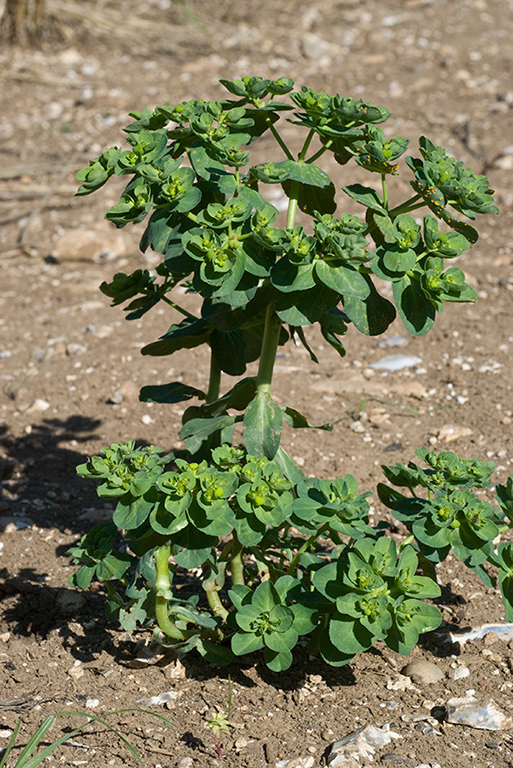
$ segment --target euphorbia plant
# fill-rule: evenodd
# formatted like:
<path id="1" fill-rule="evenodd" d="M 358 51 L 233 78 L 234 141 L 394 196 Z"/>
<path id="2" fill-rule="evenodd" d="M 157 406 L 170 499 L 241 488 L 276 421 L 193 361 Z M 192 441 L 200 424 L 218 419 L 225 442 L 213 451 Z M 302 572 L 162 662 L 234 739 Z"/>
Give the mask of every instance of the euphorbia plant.
<path id="1" fill-rule="evenodd" d="M 110 148 L 78 174 L 81 195 L 97 190 L 113 175 L 130 177 L 119 201 L 105 215 L 118 227 L 147 220 L 140 249 L 150 249 L 163 257 L 153 273 L 140 268 L 130 275 L 119 273 L 101 288 L 114 305 L 125 304 L 128 319 L 139 318 L 160 302 L 169 306 L 173 322 L 164 336 L 143 348 L 143 355 L 164 356 L 202 345 L 210 347 L 209 383 L 206 391 L 178 382 L 142 387 L 140 400 L 164 403 L 199 400 L 185 410 L 180 435 L 185 448 L 168 455 L 130 443 L 115 444 L 79 468 L 79 474 L 101 480 L 99 496 L 119 498 L 112 523 L 95 527 L 71 552 L 82 566 L 72 580 L 83 588 L 94 578 L 107 583 L 109 613 L 127 627 L 154 622 L 158 639 L 184 651 L 195 649 L 213 661 L 261 650 L 270 669 L 287 669 L 300 636 L 311 635 L 310 647 L 332 664 L 343 664 L 378 638 L 407 654 L 422 632 L 439 625 L 440 612 L 421 601 L 440 594 L 433 579 L 415 575 L 419 558 L 428 571 L 427 532 L 414 540 L 421 523 L 413 522 L 411 542 L 399 547 L 368 524 L 368 503 L 349 474 L 332 482 L 305 477 L 280 445 L 283 424 L 296 428 L 314 426 L 291 405 L 276 402 L 271 390 L 277 348 L 292 339 L 304 346 L 317 362 L 303 330 L 316 324 L 327 342 L 343 357 L 342 337 L 351 323 L 365 335 L 382 335 L 398 314 L 409 333 L 427 334 L 444 302 L 475 301 L 475 294 L 459 268 L 444 264 L 468 249 L 478 236 L 475 229 L 454 216 L 451 209 L 473 220 L 478 213 L 497 213 L 487 178 L 475 175 L 423 136 L 419 142 L 421 157 L 406 157 L 414 195 L 392 203 L 389 179 L 399 173 L 398 161 L 410 143 L 402 137 L 387 138 L 380 126 L 390 115 L 386 108 L 304 87 L 295 91 L 293 80 L 246 77 L 236 81 L 221 80 L 232 98 L 208 102 L 196 100 L 130 114 L 135 120 L 125 129 L 130 149 Z M 349 184 L 341 190 L 363 207 L 363 217 L 339 210 L 337 190 L 330 176 L 316 162 L 329 154 L 342 166 L 352 160 L 375 176 L 378 185 Z M 268 131 L 276 141 L 278 157 L 249 166 L 251 144 Z M 289 202 L 284 226 L 277 226 L 278 211 L 264 196 L 268 184 L 280 185 Z M 178 582 L 181 569 L 198 570 L 202 593 L 182 600 Z M 296 155 L 287 144 L 280 126 L 284 119 L 305 129 L 305 140 Z M 176 300 L 177 286 L 198 297 L 201 303 L 197 316 Z M 377 292 L 381 280 L 391 284 L 394 303 Z M 232 445 L 234 425 L 241 424 L 243 445 Z M 257 376 L 245 376 L 247 364 L 258 360 Z M 221 391 L 222 374 L 237 379 Z M 299 210 L 310 219 L 310 225 L 297 223 Z M 116 546 L 121 530 L 128 550 Z M 386 496 L 392 508 L 399 495 Z M 426 209 L 421 220 L 411 214 Z"/>

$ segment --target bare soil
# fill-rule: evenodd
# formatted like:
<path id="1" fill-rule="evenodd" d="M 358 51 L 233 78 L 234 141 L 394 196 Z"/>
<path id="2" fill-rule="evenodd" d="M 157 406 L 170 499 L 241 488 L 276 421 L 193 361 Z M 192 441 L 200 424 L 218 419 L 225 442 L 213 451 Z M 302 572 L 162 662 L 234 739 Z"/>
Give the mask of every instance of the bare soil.
<path id="1" fill-rule="evenodd" d="M 188 657 L 182 665 L 169 658 L 140 659 L 150 633 L 128 634 L 104 621 L 102 590 L 78 595 L 66 585 L 72 569 L 66 551 L 93 523 L 107 518 L 112 510 L 97 499 L 92 485 L 75 477 L 75 466 L 104 445 L 133 438 L 170 449 L 176 446 L 182 408 L 138 403 L 139 387 L 175 379 L 201 385 L 206 360 L 201 349 L 179 353 L 167 360 L 139 356 L 140 347 L 159 337 L 174 319 L 160 310 L 129 324 L 97 289 L 116 272 L 154 265 L 155 259 L 138 251 L 139 228 L 117 232 L 102 221 L 104 210 L 116 201 L 116 184 L 89 198 L 74 198 L 74 172 L 106 148 L 119 142 L 130 111 L 191 98 L 217 98 L 223 93 L 217 78 L 255 74 L 293 77 L 298 83 L 388 106 L 393 113 L 386 130 L 413 139 L 424 134 L 491 180 L 502 214 L 479 223 L 481 239 L 461 262 L 480 298 L 475 305 L 449 306 L 426 338 L 412 338 L 396 323 L 385 337 L 403 336 L 403 347 L 383 346 L 384 340 L 349 333 L 344 361 L 311 334 L 321 362 L 317 367 L 300 348 L 284 347 L 276 368 L 275 393 L 317 422 L 336 421 L 334 432 L 285 432 L 284 444 L 307 473 L 329 478 L 352 472 L 362 490 L 373 490 L 382 477 L 380 464 L 413 460 L 416 446 L 431 446 L 497 462 L 496 480 L 504 482 L 513 469 L 512 349 L 513 92 L 511 88 L 513 12 L 512 0 L 390 0 L 215 2 L 153 0 L 142 13 L 138 2 L 84 3 L 91 12 L 80 22 L 76 3 L 62 4 L 41 50 L 0 50 L 3 96 L 0 117 L 0 259 L 1 263 L 0 328 L 0 590 L 3 612 L 0 624 L 0 750 L 22 713 L 21 745 L 48 713 L 75 710 L 99 714 L 134 705 L 164 714 L 176 728 L 142 713 L 118 715 L 112 721 L 138 750 L 148 766 L 204 768 L 220 764 L 206 719 L 219 708 L 227 712 L 231 692 L 230 733 L 221 737 L 225 766 L 275 766 L 281 759 L 304 758 L 297 766 L 324 766 L 331 743 L 364 725 L 388 726 L 402 736 L 376 752 L 375 765 L 505 768 L 513 765 L 511 730 L 489 731 L 413 718 L 439 712 L 449 698 L 473 689 L 478 700 L 493 701 L 507 716 L 513 715 L 511 644 L 479 640 L 461 646 L 450 641 L 449 631 L 502 620 L 501 598 L 451 558 L 439 569 L 443 628 L 423 638 L 410 657 L 433 661 L 445 675 L 439 682 L 407 686 L 400 673 L 408 660 L 379 645 L 342 669 L 329 668 L 300 649 L 291 671 L 273 675 L 256 659 L 219 670 Z M 49 761 L 59 765 L 119 766 L 136 764 L 120 740 L 93 723 Z M 396 351 L 421 358 L 419 365 L 386 375 L 368 365 Z M 330 167 L 339 184 L 356 181 L 355 172 Z M 169 690 L 176 694 L 164 707 L 144 702 Z M 78 725 L 72 718 L 56 724 L 49 735 L 57 739 L 65 725 Z M 469 676 L 454 680 L 455 668 L 467 666 Z M 258 152 L 275 152 L 271 142 L 262 141 Z M 397 180 L 397 196 L 404 195 L 405 181 Z M 385 514 L 375 499 L 374 519 Z"/>

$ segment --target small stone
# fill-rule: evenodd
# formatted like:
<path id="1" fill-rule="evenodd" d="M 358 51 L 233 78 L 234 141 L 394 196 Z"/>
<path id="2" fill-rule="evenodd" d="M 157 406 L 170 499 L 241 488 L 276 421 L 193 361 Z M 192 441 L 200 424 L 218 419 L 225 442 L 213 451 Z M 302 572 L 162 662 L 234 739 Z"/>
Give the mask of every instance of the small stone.
<path id="1" fill-rule="evenodd" d="M 400 335 L 393 335 L 378 342 L 378 346 L 384 348 L 392 347 L 405 346 L 408 344 L 408 340 Z"/>
<path id="2" fill-rule="evenodd" d="M 396 680 L 389 680 L 386 685 L 387 690 L 402 691 L 408 689 L 414 689 L 411 679 L 405 675 L 399 675 Z"/>
<path id="3" fill-rule="evenodd" d="M 172 666 L 170 667 L 170 671 L 169 675 L 171 679 L 184 679 L 186 676 L 186 671 L 185 667 L 180 660 L 176 660 Z"/>
<path id="4" fill-rule="evenodd" d="M 8 729 L 1 729 L 0 732 L 0 738 L 9 738 L 12 736 L 13 732 L 12 730 Z"/>
<path id="5" fill-rule="evenodd" d="M 455 681 L 469 676 L 470 672 L 468 668 L 464 666 L 458 666 L 454 671 L 452 677 Z"/>
<path id="6" fill-rule="evenodd" d="M 427 393 L 426 387 L 420 382 L 415 380 L 413 381 L 406 381 L 394 384 L 390 386 L 390 392 L 397 395 L 404 395 L 408 397 L 412 397 L 420 400 L 426 397 Z"/>
<path id="7" fill-rule="evenodd" d="M 512 724 L 512 719 L 499 710 L 491 700 L 485 704 L 476 700 L 473 696 L 469 695 L 461 698 L 452 698 L 447 703 L 447 711 L 446 720 L 450 723 L 470 726 L 478 729 L 493 730 L 504 730 L 510 728 Z"/>
<path id="8" fill-rule="evenodd" d="M 69 343 L 66 347 L 66 354 L 69 356 L 76 356 L 85 353 L 87 350 L 87 346 L 77 343 Z"/>
<path id="9" fill-rule="evenodd" d="M 178 768 L 193 768 L 194 762 L 192 757 L 183 757 L 178 764 Z"/>
<path id="10" fill-rule="evenodd" d="M 432 684 L 441 680 L 444 676 L 444 674 L 437 665 L 426 660 L 419 659 L 408 663 L 402 670 L 402 674 L 409 677 L 417 684 Z"/>
<path id="11" fill-rule="evenodd" d="M 365 432 L 365 428 L 361 423 L 360 421 L 353 421 L 349 426 L 349 427 L 352 431 L 357 433 L 361 433 Z"/>
<path id="12" fill-rule="evenodd" d="M 467 437 L 473 434 L 473 430 L 471 428 L 459 425 L 445 425 L 435 432 L 436 437 L 443 442 L 449 443 L 464 437 Z"/>
<path id="13" fill-rule="evenodd" d="M 315 761 L 313 757 L 296 757 L 298 758 L 287 759 L 281 760 L 276 763 L 276 768 L 313 768 Z"/>
<path id="14" fill-rule="evenodd" d="M 371 368 L 393 372 L 407 368 L 416 366 L 422 363 L 422 359 L 416 356 L 411 356 L 399 354 L 389 355 L 373 363 L 368 366 Z"/>
<path id="15" fill-rule="evenodd" d="M 141 416 L 141 421 L 144 425 L 148 425 L 156 423 L 155 422 L 155 420 L 148 414 L 143 414 L 142 418 Z"/>
<path id="16" fill-rule="evenodd" d="M 400 734 L 389 730 L 388 724 L 381 728 L 371 725 L 367 725 L 347 735 L 333 744 L 327 758 L 328 765 L 332 768 L 352 767 L 360 764 L 365 765 L 373 760 L 376 749 L 390 743 L 394 739 L 402 738 Z M 361 762 L 360 758 L 365 758 Z"/>
<path id="17" fill-rule="evenodd" d="M 236 740 L 234 745 L 237 752 L 239 752 L 246 747 L 251 740 L 248 740 L 246 737 L 242 736 Z"/>
<path id="18" fill-rule="evenodd" d="M 108 398 L 107 403 L 110 404 L 119 404 L 124 401 L 123 400 L 124 398 L 122 394 L 119 390 L 115 390 L 112 395 Z"/>
<path id="19" fill-rule="evenodd" d="M 37 398 L 32 404 L 26 411 L 27 414 L 35 413 L 40 412 L 44 412 L 50 408 L 50 403 L 43 399 Z"/>
<path id="20" fill-rule="evenodd" d="M 87 699 L 85 704 L 86 708 L 90 708 L 92 709 L 98 707 L 100 703 L 98 699 Z"/>
<path id="21" fill-rule="evenodd" d="M 499 639 L 498 635 L 495 632 L 491 631 L 485 635 L 483 642 L 485 646 L 489 646 L 492 645 L 498 641 Z"/>
<path id="22" fill-rule="evenodd" d="M 67 674 L 72 678 L 75 680 L 77 680 L 84 676 L 85 673 L 83 669 L 79 666 L 74 666 L 68 670 Z"/>

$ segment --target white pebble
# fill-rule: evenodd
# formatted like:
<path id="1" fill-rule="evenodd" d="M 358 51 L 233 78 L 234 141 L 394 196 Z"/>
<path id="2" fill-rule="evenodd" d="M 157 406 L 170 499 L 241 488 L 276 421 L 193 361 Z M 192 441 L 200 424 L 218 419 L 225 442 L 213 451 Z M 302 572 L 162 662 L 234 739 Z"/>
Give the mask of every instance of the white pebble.
<path id="1" fill-rule="evenodd" d="M 464 666 L 460 666 L 455 669 L 453 674 L 453 678 L 455 681 L 469 676 L 470 673 L 468 668 Z"/>

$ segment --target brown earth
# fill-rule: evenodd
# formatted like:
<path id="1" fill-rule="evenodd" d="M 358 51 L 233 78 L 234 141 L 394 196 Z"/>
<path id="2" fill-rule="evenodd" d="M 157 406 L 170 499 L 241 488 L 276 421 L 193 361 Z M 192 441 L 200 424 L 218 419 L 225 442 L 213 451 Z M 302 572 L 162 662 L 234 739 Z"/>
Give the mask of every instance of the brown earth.
<path id="1" fill-rule="evenodd" d="M 177 728 L 143 714 L 116 716 L 112 721 L 140 752 L 147 766 L 203 768 L 219 764 L 207 719 L 215 709 L 227 710 L 231 690 L 231 732 L 221 737 L 226 766 L 275 766 L 280 759 L 305 758 L 294 766 L 324 765 L 331 743 L 363 725 L 389 726 L 402 736 L 376 751 L 375 765 L 504 768 L 513 765 L 512 730 L 489 731 L 413 718 L 439 712 L 449 698 L 473 689 L 478 700 L 493 701 L 507 716 L 513 715 L 512 644 L 479 640 L 461 646 L 448 642 L 448 631 L 502 619 L 501 597 L 450 559 L 440 569 L 444 626 L 413 650 L 411 658 L 432 660 L 443 673 L 441 681 L 407 686 L 400 672 L 407 660 L 380 646 L 339 670 L 299 653 L 291 671 L 275 676 L 258 662 L 210 669 L 197 659 L 149 664 L 138 661 L 146 633 L 130 635 L 104 622 L 102 591 L 77 595 L 65 583 L 72 570 L 65 550 L 94 523 L 110 515 L 89 484 L 76 478 L 75 466 L 107 443 L 134 438 L 167 449 L 176 447 L 181 408 L 138 403 L 139 386 L 178 379 L 197 386 L 205 376 L 202 350 L 179 353 L 169 360 L 139 357 L 139 348 L 163 333 L 173 319 L 158 310 L 133 325 L 97 289 L 115 273 L 156 263 L 138 252 L 139 229 L 116 231 L 101 222 L 105 209 L 116 201 L 116 184 L 89 198 L 74 198 L 74 173 L 107 147 L 118 142 L 129 111 L 195 97 L 216 98 L 223 94 L 217 78 L 252 74 L 293 77 L 298 83 L 388 106 L 393 114 L 386 129 L 413 139 L 424 133 L 479 173 L 488 173 L 503 215 L 478 222 L 482 238 L 461 261 L 480 297 L 476 305 L 449 306 L 426 339 L 408 337 L 398 322 L 386 336 L 402 335 L 404 347 L 382 347 L 383 341 L 349 333 L 345 361 L 310 335 L 321 360 L 317 367 L 300 348 L 285 347 L 276 370 L 275 394 L 318 422 L 337 421 L 334 432 L 286 432 L 283 443 L 308 473 L 330 478 L 352 472 L 363 490 L 374 490 L 384 463 L 411 460 L 416 446 L 432 446 L 495 461 L 500 483 L 513 471 L 511 376 L 512 245 L 513 91 L 511 87 L 512 0 L 388 0 L 219 2 L 152 0 L 140 18 L 139 3 L 127 2 L 54 4 L 65 40 L 49 39 L 36 51 L 3 48 L 0 54 L 3 94 L 0 118 L 1 293 L 0 336 L 0 511 L 3 614 L 0 625 L 0 749 L 22 712 L 21 744 L 49 712 L 76 710 L 97 714 L 135 705 L 169 690 L 177 694 L 164 708 L 156 706 Z M 99 766 L 136 764 L 120 740 L 93 723 L 53 756 L 53 764 Z M 419 365 L 386 375 L 367 366 L 396 351 L 421 358 Z M 349 178 L 329 167 L 339 184 L 356 181 L 353 170 Z M 58 737 L 72 719 L 54 725 L 50 736 Z M 452 679 L 458 665 L 470 669 L 467 678 Z M 405 181 L 397 180 L 397 196 L 405 193 Z M 262 157 L 275 149 L 262 140 Z M 81 22 L 77 9 L 89 8 Z M 384 513 L 375 503 L 375 519 Z"/>

